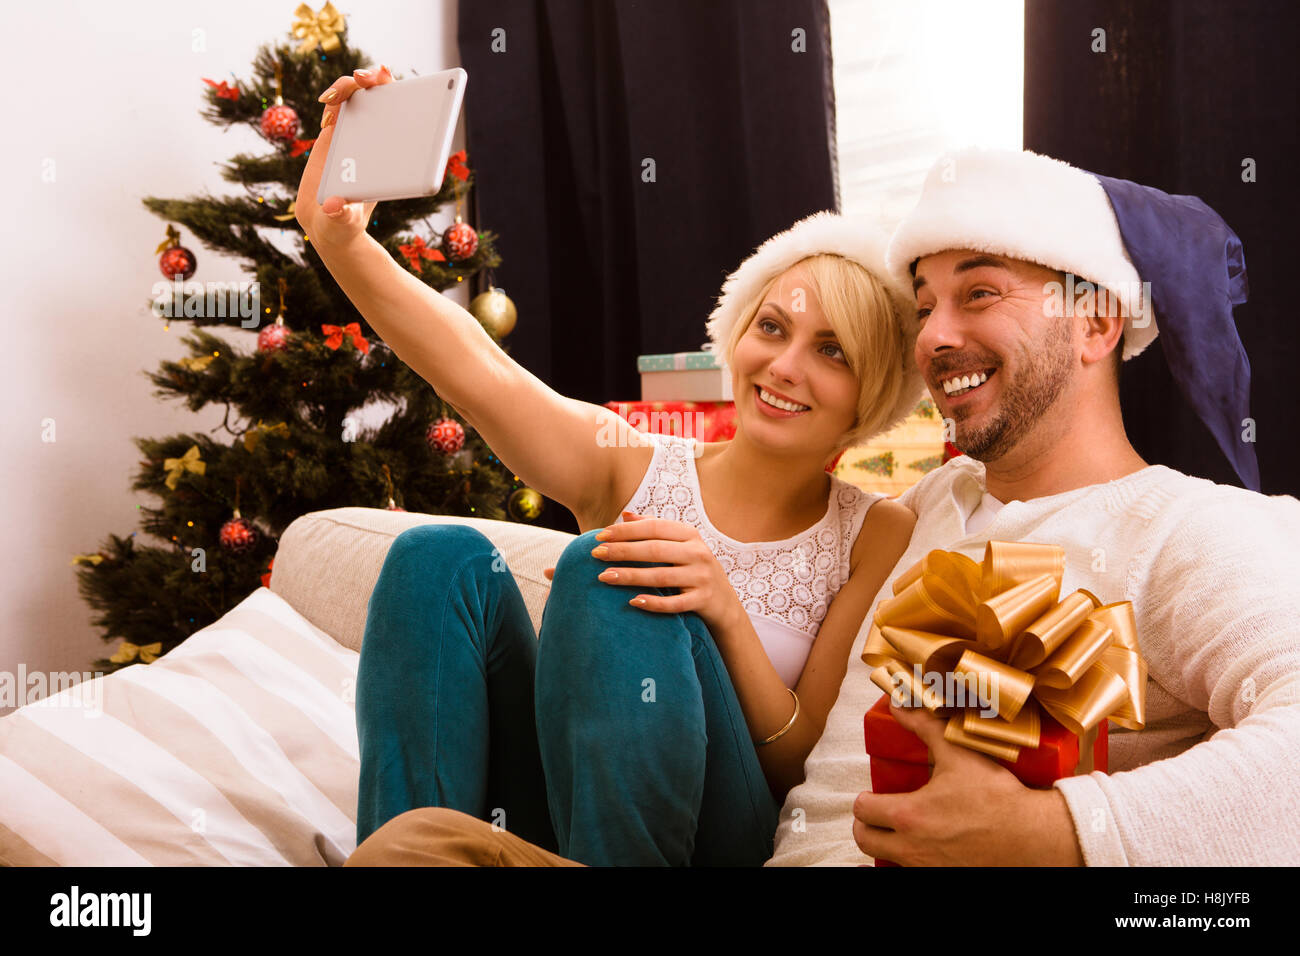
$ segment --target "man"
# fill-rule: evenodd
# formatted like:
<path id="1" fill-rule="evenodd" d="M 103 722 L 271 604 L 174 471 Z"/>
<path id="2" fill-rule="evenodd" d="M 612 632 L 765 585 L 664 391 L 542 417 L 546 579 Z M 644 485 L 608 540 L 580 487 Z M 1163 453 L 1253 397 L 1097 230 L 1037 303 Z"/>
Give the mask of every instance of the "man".
<path id="1" fill-rule="evenodd" d="M 1246 401 L 1249 372 L 1230 311 L 1246 297 L 1239 240 L 1203 202 L 1092 174 L 1032 153 L 970 150 L 943 157 L 928 176 L 918 208 L 902 223 L 890 246 L 890 268 L 912 280 L 918 303 L 917 363 L 963 454 L 928 474 L 900 499 L 919 514 L 913 536 L 891 579 L 936 547 L 980 558 L 989 539 L 1059 544 L 1067 554 L 1062 594 L 1085 587 L 1105 603 L 1131 600 L 1148 673 L 1144 729 L 1110 732 L 1109 773 L 1070 777 L 1043 791 L 1026 788 L 994 760 L 944 741 L 942 722 L 921 712 L 893 710 L 931 749 L 935 768 L 929 784 L 910 794 L 870 794 L 862 716 L 881 696 L 860 656 L 881 591 L 868 613 L 823 735 L 806 762 L 806 779 L 785 800 L 771 865 L 859 864 L 876 855 L 906 864 L 1198 865 L 1297 863 L 1300 851 L 1300 501 L 1211 483 L 1142 461 L 1125 437 L 1119 405 L 1118 368 L 1161 333 L 1174 375 L 1247 485 L 1259 488 Z M 422 849 L 434 837 L 446 851 L 438 862 L 556 863 L 508 834 L 450 811 L 425 810 L 390 820 L 395 842 Z M 389 862 L 362 847 L 348 863 Z"/>
<path id="2" fill-rule="evenodd" d="M 805 782 L 788 795 L 770 865 L 864 862 L 863 852 L 910 864 L 1110 865 L 1295 864 L 1300 854 L 1300 575 L 1297 571 L 1300 502 L 1211 483 L 1143 462 L 1125 437 L 1119 405 L 1119 359 L 1138 354 L 1161 331 L 1172 370 L 1246 483 L 1257 488 L 1245 358 L 1231 320 L 1231 305 L 1244 300 L 1244 265 L 1236 236 L 1200 201 L 1097 176 L 1035 154 L 971 150 L 945 157 L 930 172 L 918 208 L 900 225 L 889 250 L 890 269 L 912 273 L 918 304 L 917 362 L 964 455 L 933 471 L 900 498 L 920 516 L 899 573 L 936 547 L 981 557 L 988 539 L 1060 544 L 1067 554 L 1062 594 L 1084 586 L 1105 602 L 1132 601 L 1142 653 L 1149 666 L 1146 725 L 1140 732 L 1111 729 L 1109 771 L 1060 780 L 1047 792 L 1027 789 L 996 761 L 944 741 L 942 722 L 923 711 L 892 712 L 930 746 L 935 765 L 930 784 L 911 794 L 860 794 L 868 780 L 861 716 L 881 696 L 856 652 L 823 736 L 808 758 Z M 1084 294 L 1061 301 L 1071 286 Z"/>

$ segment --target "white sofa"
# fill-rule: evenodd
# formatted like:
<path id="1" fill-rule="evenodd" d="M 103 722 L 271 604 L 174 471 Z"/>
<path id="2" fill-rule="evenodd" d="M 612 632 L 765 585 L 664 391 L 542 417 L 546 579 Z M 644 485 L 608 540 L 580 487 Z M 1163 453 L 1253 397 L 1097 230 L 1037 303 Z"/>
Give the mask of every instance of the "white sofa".
<path id="1" fill-rule="evenodd" d="M 136 664 L 27 705 L 0 720 L 0 863 L 7 865 L 340 865 L 355 848 L 358 757 L 352 689 L 370 596 L 393 538 L 408 528 L 429 523 L 460 523 L 478 528 L 494 543 L 512 571 L 537 630 L 550 586 L 542 570 L 554 565 L 572 535 L 508 522 L 345 507 L 309 514 L 293 522 L 282 535 L 269 588 L 259 588 L 230 612 L 151 664 Z"/>

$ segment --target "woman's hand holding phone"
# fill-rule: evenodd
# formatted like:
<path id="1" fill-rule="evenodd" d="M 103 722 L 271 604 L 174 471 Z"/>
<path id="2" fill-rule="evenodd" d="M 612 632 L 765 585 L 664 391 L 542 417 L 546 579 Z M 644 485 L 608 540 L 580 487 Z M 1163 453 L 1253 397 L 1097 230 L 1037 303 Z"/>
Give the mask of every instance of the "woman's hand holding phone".
<path id="1" fill-rule="evenodd" d="M 322 250 L 343 246 L 363 233 L 377 203 L 345 203 L 341 196 L 328 196 L 323 205 L 317 203 L 316 196 L 329 151 L 329 147 L 341 105 L 357 90 L 393 82 L 393 75 L 385 65 L 377 71 L 357 70 L 352 75 L 339 77 L 318 99 L 325 104 L 321 133 L 312 147 L 300 184 L 294 207 L 297 220 L 312 243 Z"/>

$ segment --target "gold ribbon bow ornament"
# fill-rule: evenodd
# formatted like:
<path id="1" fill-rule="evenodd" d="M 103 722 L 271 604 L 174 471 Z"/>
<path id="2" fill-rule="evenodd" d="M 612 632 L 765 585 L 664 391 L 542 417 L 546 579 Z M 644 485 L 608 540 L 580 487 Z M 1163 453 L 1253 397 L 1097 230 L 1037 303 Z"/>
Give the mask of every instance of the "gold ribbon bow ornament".
<path id="1" fill-rule="evenodd" d="M 168 472 L 165 483 L 169 490 L 175 490 L 177 483 L 183 472 L 189 471 L 201 476 L 205 474 L 206 464 L 200 458 L 200 451 L 197 445 L 193 445 L 181 458 L 169 458 L 164 460 L 164 469 Z"/>
<path id="2" fill-rule="evenodd" d="M 123 641 L 118 650 L 108 659 L 112 662 L 122 664 L 130 663 L 138 658 L 141 663 L 147 664 L 157 659 L 162 653 L 162 645 L 160 641 L 145 645 L 137 645 L 127 641 Z"/>
<path id="3" fill-rule="evenodd" d="M 180 234 L 172 224 L 168 224 L 166 232 L 166 237 L 158 246 L 155 251 L 156 254 L 160 254 L 170 247 L 180 244 Z"/>
<path id="4" fill-rule="evenodd" d="M 874 669 L 871 680 L 888 693 L 898 691 L 948 720 L 945 739 L 1004 760 L 1015 761 L 1022 747 L 1039 747 L 1042 710 L 1084 740 L 1106 718 L 1127 729 L 1139 730 L 1144 726 L 1147 667 L 1140 655 L 1132 604 L 1126 601 L 1105 605 L 1083 588 L 1058 601 L 1064 570 L 1064 549 L 1055 545 L 990 541 L 981 566 L 961 553 L 934 550 L 893 582 L 893 596 L 878 605 L 862 656 Z M 937 692 L 935 676 L 957 694 Z"/>
<path id="5" fill-rule="evenodd" d="M 254 452 L 261 439 L 268 435 L 275 435 L 282 438 L 286 438 L 290 435 L 287 423 L 281 422 L 271 425 L 266 425 L 260 418 L 258 423 L 247 431 L 243 438 L 245 448 L 250 453 Z"/>
<path id="6" fill-rule="evenodd" d="M 189 371 L 197 373 L 204 371 L 216 358 L 215 354 L 211 355 L 183 358 L 178 360 L 177 364 Z"/>
<path id="7" fill-rule="evenodd" d="M 319 12 L 313 12 L 308 3 L 301 3 L 294 12 L 294 20 L 291 33 L 294 37 L 303 41 L 295 51 L 300 55 L 310 53 L 318 44 L 325 53 L 337 52 L 341 44 L 337 35 L 345 30 L 346 26 L 343 15 L 338 12 L 331 2 L 326 2 Z"/>

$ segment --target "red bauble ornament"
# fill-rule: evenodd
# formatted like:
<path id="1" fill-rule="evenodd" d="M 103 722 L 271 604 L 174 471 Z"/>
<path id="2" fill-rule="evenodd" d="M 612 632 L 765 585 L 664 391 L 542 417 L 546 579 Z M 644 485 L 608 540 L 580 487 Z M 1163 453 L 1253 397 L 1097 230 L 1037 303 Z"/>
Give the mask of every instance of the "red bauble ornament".
<path id="1" fill-rule="evenodd" d="M 292 143 L 296 137 L 300 127 L 299 117 L 293 108 L 283 104 L 282 98 L 277 96 L 275 105 L 268 108 L 263 114 L 260 121 L 261 132 L 270 141 L 283 143 Z"/>
<path id="2" fill-rule="evenodd" d="M 276 322 L 263 328 L 258 335 L 257 350 L 263 352 L 287 349 L 291 333 L 289 329 L 283 323 L 281 318 L 277 317 Z"/>
<path id="3" fill-rule="evenodd" d="M 452 419 L 443 418 L 437 421 L 429 429 L 426 437 L 430 447 L 443 454 L 452 454 L 459 451 L 463 447 L 465 439 L 464 430 L 460 423 Z"/>
<path id="4" fill-rule="evenodd" d="M 219 533 L 220 544 L 229 551 L 236 554 L 248 551 L 257 544 L 259 535 L 256 529 L 248 520 L 241 517 L 238 510 L 235 510 L 235 517 L 223 524 Z"/>
<path id="5" fill-rule="evenodd" d="M 159 261 L 160 270 L 169 280 L 179 278 L 186 281 L 194 275 L 197 265 L 195 256 L 191 251 L 181 245 L 172 245 L 161 254 Z"/>
<path id="6" fill-rule="evenodd" d="M 457 217 L 456 222 L 447 229 L 443 236 L 443 243 L 450 259 L 458 261 L 467 259 L 475 253 L 478 245 L 478 235 L 474 229 Z"/>

